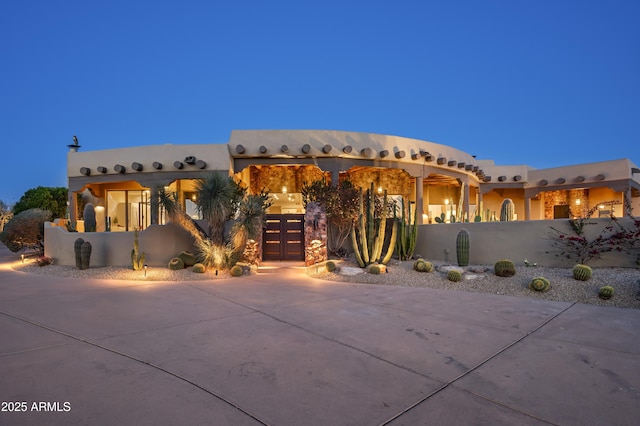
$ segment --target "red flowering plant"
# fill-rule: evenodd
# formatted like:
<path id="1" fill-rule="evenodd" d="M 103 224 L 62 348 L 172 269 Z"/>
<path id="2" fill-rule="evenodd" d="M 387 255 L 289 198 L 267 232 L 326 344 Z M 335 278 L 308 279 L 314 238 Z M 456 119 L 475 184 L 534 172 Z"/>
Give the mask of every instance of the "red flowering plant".
<path id="1" fill-rule="evenodd" d="M 637 236 L 640 229 L 640 222 L 635 220 L 635 229 L 625 228 L 613 214 L 609 223 L 596 236 L 589 236 L 585 231 L 586 225 L 594 225 L 598 223 L 591 220 L 592 216 L 600 208 L 596 206 L 590 209 L 584 217 L 569 219 L 572 233 L 566 232 L 551 226 L 550 236 L 553 240 L 554 254 L 570 262 L 575 263 L 586 264 L 590 261 L 600 259 L 603 253 L 614 251 L 631 251 L 637 243 Z M 619 204 L 619 201 L 611 201 L 604 204 Z M 634 243 L 634 235 L 636 235 Z"/>

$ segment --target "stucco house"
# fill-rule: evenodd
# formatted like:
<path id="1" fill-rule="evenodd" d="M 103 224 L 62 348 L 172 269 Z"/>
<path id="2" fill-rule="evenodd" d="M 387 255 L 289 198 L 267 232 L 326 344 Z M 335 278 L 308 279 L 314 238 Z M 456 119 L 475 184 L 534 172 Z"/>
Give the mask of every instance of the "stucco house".
<path id="1" fill-rule="evenodd" d="M 98 231 L 109 227 L 111 232 L 144 229 L 153 224 L 163 224 L 165 220 L 152 194 L 163 187 L 177 193 L 187 212 L 197 217 L 194 201 L 194 180 L 206 172 L 217 170 L 229 172 L 253 193 L 266 189 L 274 199 L 269 212 L 273 227 L 293 227 L 303 233 L 300 220 L 305 211 L 300 192 L 304 185 L 318 179 L 325 179 L 334 183 L 347 179 L 366 189 L 373 182 L 376 188 L 396 197 L 404 197 L 418 208 L 418 223 L 429 224 L 442 217 L 446 223 L 452 217 L 474 222 L 477 217 L 491 221 L 505 198 L 514 200 L 517 221 L 533 221 L 584 216 L 591 208 L 597 208 L 597 216 L 625 215 L 625 201 L 640 212 L 640 169 L 628 159 L 622 159 L 538 170 L 526 165 L 496 165 L 492 160 L 483 160 L 453 147 L 431 142 L 396 136 L 354 132 L 318 130 L 274 130 L 254 131 L 234 130 L 226 144 L 157 145 L 84 152 L 79 145 L 69 145 L 67 169 L 71 220 L 81 219 L 77 194 L 88 190 L 95 197 Z M 291 250 L 264 251 L 265 255 L 275 259 L 299 259 L 304 248 L 300 245 Z M 286 232 L 276 233 L 281 245 L 287 245 Z"/>

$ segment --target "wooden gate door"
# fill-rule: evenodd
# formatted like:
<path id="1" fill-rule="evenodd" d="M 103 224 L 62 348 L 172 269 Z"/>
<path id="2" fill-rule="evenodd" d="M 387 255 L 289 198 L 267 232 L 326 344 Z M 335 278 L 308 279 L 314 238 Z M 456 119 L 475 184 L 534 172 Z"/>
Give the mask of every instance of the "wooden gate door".
<path id="1" fill-rule="evenodd" d="M 304 215 L 296 214 L 272 214 L 265 217 L 266 223 L 266 227 L 263 232 L 263 260 L 304 260 Z"/>

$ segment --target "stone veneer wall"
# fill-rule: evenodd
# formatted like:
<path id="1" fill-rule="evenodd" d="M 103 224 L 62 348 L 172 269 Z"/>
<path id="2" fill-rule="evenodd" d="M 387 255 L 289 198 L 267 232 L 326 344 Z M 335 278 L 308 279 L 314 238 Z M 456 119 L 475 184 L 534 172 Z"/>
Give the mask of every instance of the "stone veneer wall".
<path id="1" fill-rule="evenodd" d="M 405 171 L 397 169 L 387 169 L 383 170 L 372 168 L 363 168 L 359 169 L 351 170 L 345 176 L 353 183 L 355 187 L 360 187 L 367 191 L 373 181 L 375 191 L 379 186 L 387 190 L 388 194 L 393 195 L 401 195 L 408 199 L 411 195 L 414 188 L 413 178 Z"/>
<path id="2" fill-rule="evenodd" d="M 576 189 L 572 190 L 561 190 L 545 192 L 544 195 L 544 219 L 554 219 L 554 206 L 559 205 L 568 205 L 570 210 L 570 215 L 573 217 L 580 217 L 585 216 L 589 209 L 588 201 L 589 195 L 589 189 Z M 580 198 L 581 202 L 578 206 L 575 201 Z"/>
<path id="3" fill-rule="evenodd" d="M 263 190 L 272 193 L 281 193 L 283 185 L 287 187 L 287 192 L 294 193 L 299 193 L 304 185 L 322 179 L 330 181 L 330 173 L 321 171 L 317 166 L 309 165 L 300 165 L 296 166 L 250 166 L 250 189 L 251 193 L 258 193 Z"/>
<path id="4" fill-rule="evenodd" d="M 305 265 L 309 266 L 328 260 L 327 243 L 327 216 L 320 204 L 314 202 L 307 204 L 306 208 L 304 228 L 305 258 Z"/>

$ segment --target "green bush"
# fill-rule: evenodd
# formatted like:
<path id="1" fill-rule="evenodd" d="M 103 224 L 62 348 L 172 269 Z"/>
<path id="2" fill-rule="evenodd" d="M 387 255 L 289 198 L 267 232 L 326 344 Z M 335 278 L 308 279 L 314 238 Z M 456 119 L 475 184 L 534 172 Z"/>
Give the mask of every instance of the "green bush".
<path id="1" fill-rule="evenodd" d="M 195 273 L 203 273 L 206 271 L 206 267 L 202 264 L 201 263 L 197 263 L 193 265 L 192 270 Z"/>
<path id="2" fill-rule="evenodd" d="M 582 264 L 578 264 L 574 266 L 573 271 L 573 275 L 574 279 L 582 281 L 586 281 L 592 278 L 592 268 L 586 265 Z"/>
<path id="3" fill-rule="evenodd" d="M 44 254 L 44 223 L 51 220 L 51 214 L 48 210 L 34 209 L 29 209 L 17 214 L 5 224 L 4 231 L 0 233 L 0 240 L 10 251 L 15 252 L 25 249 L 34 250 L 39 254 Z"/>
<path id="4" fill-rule="evenodd" d="M 541 292 L 546 292 L 550 290 L 550 281 L 543 277 L 536 277 L 534 278 L 533 278 L 529 285 L 529 288 L 534 291 Z"/>
<path id="5" fill-rule="evenodd" d="M 494 266 L 494 271 L 495 275 L 502 277 L 510 277 L 514 276 L 516 272 L 515 269 L 515 265 L 512 260 L 504 259 L 496 262 Z"/>
<path id="6" fill-rule="evenodd" d="M 168 268 L 171 270 L 179 270 L 184 269 L 185 266 L 183 260 L 179 258 L 175 257 L 170 260 L 168 264 Z"/>
<path id="7" fill-rule="evenodd" d="M 243 271 L 242 267 L 238 265 L 234 265 L 230 270 L 230 272 L 231 276 L 236 277 L 242 276 L 243 275 Z"/>
<path id="8" fill-rule="evenodd" d="M 613 297 L 614 293 L 615 292 L 613 287 L 607 285 L 600 288 L 598 294 L 601 299 L 607 300 Z"/>
<path id="9" fill-rule="evenodd" d="M 458 270 L 449 270 L 447 274 L 447 279 L 450 281 L 454 282 L 458 282 L 462 280 L 462 273 Z"/>

